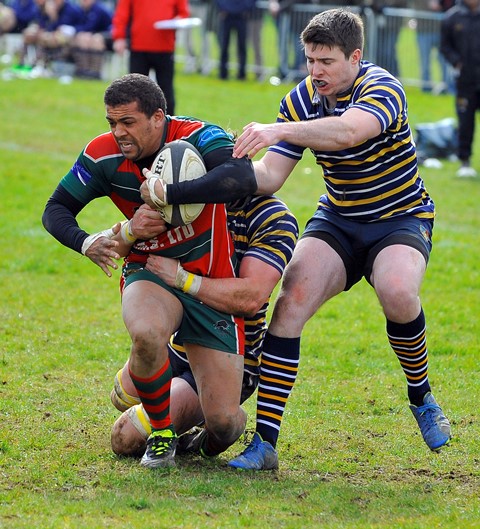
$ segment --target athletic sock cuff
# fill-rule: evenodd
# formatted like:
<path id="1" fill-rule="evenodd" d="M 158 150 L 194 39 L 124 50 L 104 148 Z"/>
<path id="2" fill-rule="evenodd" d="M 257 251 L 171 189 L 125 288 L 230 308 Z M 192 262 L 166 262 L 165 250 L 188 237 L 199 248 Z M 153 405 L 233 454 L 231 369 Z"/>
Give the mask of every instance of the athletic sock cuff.
<path id="1" fill-rule="evenodd" d="M 290 338 L 278 337 L 267 332 L 262 347 L 264 353 L 280 356 L 286 359 L 296 359 L 299 357 L 300 345 L 300 337 Z"/>
<path id="2" fill-rule="evenodd" d="M 397 323 L 387 319 L 386 329 L 389 336 L 403 336 L 406 330 L 412 329 L 415 334 L 417 329 L 423 329 L 425 326 L 425 318 L 424 313 L 422 308 L 419 314 L 416 319 L 410 322 L 403 324 Z"/>

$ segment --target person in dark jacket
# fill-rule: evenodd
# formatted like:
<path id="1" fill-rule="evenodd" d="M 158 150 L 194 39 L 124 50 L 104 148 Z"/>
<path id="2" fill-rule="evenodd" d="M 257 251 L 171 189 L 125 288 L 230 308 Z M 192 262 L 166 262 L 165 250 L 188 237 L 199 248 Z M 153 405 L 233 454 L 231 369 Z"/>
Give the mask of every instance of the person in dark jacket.
<path id="1" fill-rule="evenodd" d="M 219 16 L 219 39 L 221 51 L 220 64 L 220 70 L 219 74 L 220 78 L 225 80 L 229 77 L 228 69 L 230 38 L 232 31 L 236 31 L 237 38 L 238 69 L 237 78 L 243 81 L 246 77 L 247 34 L 247 29 L 248 15 L 255 6 L 255 0 L 216 0 Z"/>
<path id="2" fill-rule="evenodd" d="M 377 55 L 375 61 L 377 65 L 387 70 L 396 77 L 399 78 L 400 74 L 400 69 L 397 50 L 397 43 L 403 22 L 403 18 L 397 14 L 389 13 L 384 10 L 392 8 L 397 9 L 406 8 L 407 4 L 406 0 L 368 0 L 364 5 L 371 7 L 375 14 L 376 20 Z"/>
<path id="3" fill-rule="evenodd" d="M 456 109 L 458 120 L 458 155 L 461 165 L 457 173 L 457 177 L 475 177 L 478 173 L 471 165 L 472 148 L 475 126 L 475 112 L 480 109 L 480 0 L 463 0 L 447 11 L 441 25 L 441 52 L 449 63 L 454 67 L 456 74 Z"/>
<path id="4" fill-rule="evenodd" d="M 293 0 L 269 0 L 269 12 L 275 21 L 277 32 L 278 50 L 279 58 L 278 73 L 281 79 L 288 78 L 291 74 L 291 70 L 296 70 L 300 63 L 304 58 L 298 37 L 299 32 L 295 33 L 293 29 L 292 16 L 292 9 L 295 3 Z M 291 49 L 294 49 L 294 63 L 292 66 L 289 60 Z"/>

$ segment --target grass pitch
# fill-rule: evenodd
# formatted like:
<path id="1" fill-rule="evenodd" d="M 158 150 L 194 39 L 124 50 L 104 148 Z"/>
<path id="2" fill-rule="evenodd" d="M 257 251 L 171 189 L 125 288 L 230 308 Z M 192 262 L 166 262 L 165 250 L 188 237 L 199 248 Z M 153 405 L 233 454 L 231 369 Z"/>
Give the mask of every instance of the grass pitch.
<path id="1" fill-rule="evenodd" d="M 428 189 L 437 203 L 434 249 L 421 296 L 427 318 L 430 359 L 430 378 L 435 394 L 452 423 L 454 439 L 440 454 L 431 453 L 423 442 L 407 404 L 404 377 L 384 334 L 384 320 L 372 290 L 364 283 L 331 301 L 309 322 L 302 337 L 302 358 L 298 382 L 288 405 L 279 442 L 280 471 L 250 474 L 228 470 L 226 460 L 243 449 L 240 442 L 214 461 L 180 457 L 175 470 L 154 472 L 140 468 L 136 461 L 114 457 L 109 448 L 109 430 L 118 413 L 108 402 L 113 376 L 129 354 L 129 340 L 121 319 L 117 274 L 109 280 L 90 261 L 61 246 L 42 228 L 40 219 L 46 200 L 88 140 L 107 129 L 102 101 L 105 83 L 77 81 L 65 86 L 53 80 L 0 82 L 0 193 L 2 204 L 0 219 L 0 282 L 2 289 L 0 312 L 0 528 L 150 529 L 161 528 L 278 528 L 385 529 L 480 528 L 479 367 L 479 278 L 480 180 L 455 178 L 456 163 L 445 162 L 442 169 L 421 169 Z M 213 78 L 177 75 L 178 113 L 203 117 L 238 132 L 248 121 L 272 121 L 286 87 L 234 82 L 222 83 Z M 303 226 L 325 186 L 309 152 L 280 192 Z M 453 99 L 447 96 L 431 97 L 412 90 L 408 93 L 411 125 L 454 115 Z M 107 199 L 90 206 L 81 214 L 80 223 L 89 231 L 104 229 L 119 218 Z M 246 403 L 250 429 L 254 428 L 254 403 Z M 480 169 L 480 146 L 476 143 L 474 163 Z"/>

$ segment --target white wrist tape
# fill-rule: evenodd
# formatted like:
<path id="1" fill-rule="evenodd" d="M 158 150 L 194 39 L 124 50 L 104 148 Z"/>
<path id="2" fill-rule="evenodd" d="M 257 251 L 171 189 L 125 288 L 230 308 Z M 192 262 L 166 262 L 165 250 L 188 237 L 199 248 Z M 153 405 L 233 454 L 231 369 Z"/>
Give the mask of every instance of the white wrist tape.
<path id="1" fill-rule="evenodd" d="M 109 228 L 109 229 L 90 235 L 85 239 L 82 245 L 81 252 L 85 256 L 86 252 L 95 241 L 100 238 L 103 237 L 110 239 L 114 236 L 113 228 Z"/>
<path id="2" fill-rule="evenodd" d="M 164 207 L 168 205 L 167 196 L 167 185 L 165 181 L 156 176 L 148 176 L 147 181 L 147 185 L 150 195 L 152 201 L 156 207 Z M 160 199 L 155 192 L 155 186 L 156 182 L 160 182 L 163 190 L 164 198 Z"/>
<path id="3" fill-rule="evenodd" d="M 136 237 L 133 234 L 131 230 L 131 220 L 126 220 L 121 223 L 120 234 L 124 242 L 128 244 L 132 243 L 136 241 Z"/>
<path id="4" fill-rule="evenodd" d="M 202 282 L 202 277 L 187 271 L 178 262 L 175 284 L 176 287 L 184 292 L 194 296 L 198 293 Z"/>

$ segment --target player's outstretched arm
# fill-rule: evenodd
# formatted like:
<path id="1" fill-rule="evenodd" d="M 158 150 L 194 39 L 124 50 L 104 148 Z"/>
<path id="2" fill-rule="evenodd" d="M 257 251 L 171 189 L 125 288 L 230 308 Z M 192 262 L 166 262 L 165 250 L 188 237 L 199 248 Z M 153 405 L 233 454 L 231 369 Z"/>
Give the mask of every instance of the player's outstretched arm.
<path id="1" fill-rule="evenodd" d="M 142 198 L 145 202 L 153 207 L 158 203 L 165 201 L 165 189 L 167 193 L 166 204 L 215 203 L 226 203 L 252 195 L 257 191 L 257 184 L 252 163 L 249 158 L 232 158 L 232 149 L 223 148 L 212 151 L 204 156 L 204 161 L 208 172 L 203 176 L 196 179 L 166 185 L 166 188 L 157 178 L 153 187 L 149 189 L 147 180 L 143 183 L 140 190 Z M 143 170 L 144 176 L 148 177 L 149 170 Z M 151 196 L 153 191 L 155 196 Z"/>
<path id="2" fill-rule="evenodd" d="M 112 228 L 90 235 L 80 228 L 76 219 L 79 212 L 83 209 L 84 205 L 74 198 L 63 186 L 59 185 L 46 204 L 42 219 L 45 229 L 63 245 L 87 256 L 104 271 L 107 276 L 111 276 L 110 268 L 117 269 L 119 265 L 114 261 L 121 257 L 116 250 L 118 243 L 111 239 L 116 232 Z"/>

